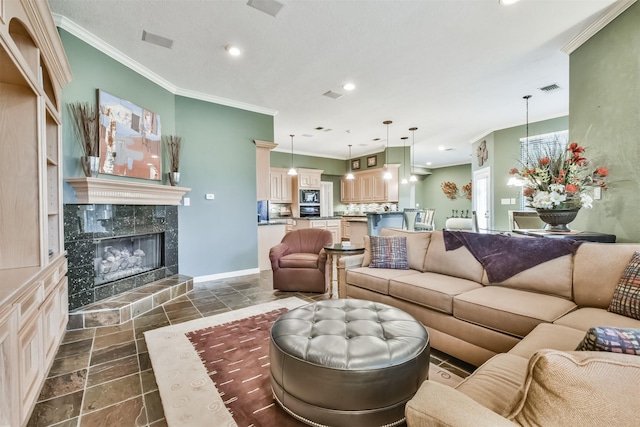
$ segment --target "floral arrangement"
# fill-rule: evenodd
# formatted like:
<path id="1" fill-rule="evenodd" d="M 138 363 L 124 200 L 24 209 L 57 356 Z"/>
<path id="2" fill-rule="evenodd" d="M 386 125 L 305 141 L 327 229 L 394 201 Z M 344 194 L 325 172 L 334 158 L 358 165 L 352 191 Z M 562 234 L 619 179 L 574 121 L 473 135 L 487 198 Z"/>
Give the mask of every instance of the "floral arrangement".
<path id="1" fill-rule="evenodd" d="M 513 168 L 509 171 L 510 175 L 520 178 L 524 183 L 524 195 L 527 199 L 531 207 L 538 209 L 568 209 L 591 208 L 593 200 L 592 190 L 595 186 L 606 190 L 604 178 L 609 174 L 609 170 L 602 166 L 594 168 L 584 156 L 585 149 L 573 141 L 565 148 L 555 144 L 543 150 L 535 156 L 529 158 L 527 164 L 522 166 L 520 170 Z"/>
<path id="2" fill-rule="evenodd" d="M 454 200 L 457 198 L 458 192 L 458 188 L 456 184 L 452 182 L 442 182 L 441 187 L 444 193 L 449 199 Z"/>

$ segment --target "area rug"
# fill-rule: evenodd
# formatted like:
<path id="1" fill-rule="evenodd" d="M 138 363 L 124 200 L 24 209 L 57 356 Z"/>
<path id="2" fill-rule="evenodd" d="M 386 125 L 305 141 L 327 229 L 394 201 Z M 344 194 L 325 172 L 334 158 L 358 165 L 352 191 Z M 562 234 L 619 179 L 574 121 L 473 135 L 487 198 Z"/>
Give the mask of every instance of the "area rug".
<path id="1" fill-rule="evenodd" d="M 144 333 L 168 425 L 173 426 L 297 426 L 303 425 L 285 413 L 274 401 L 270 391 L 268 351 L 270 326 L 282 313 L 308 303 L 300 299 L 292 297 L 162 328 Z M 432 364 L 429 373 L 429 378 L 453 387 L 463 379 Z"/>

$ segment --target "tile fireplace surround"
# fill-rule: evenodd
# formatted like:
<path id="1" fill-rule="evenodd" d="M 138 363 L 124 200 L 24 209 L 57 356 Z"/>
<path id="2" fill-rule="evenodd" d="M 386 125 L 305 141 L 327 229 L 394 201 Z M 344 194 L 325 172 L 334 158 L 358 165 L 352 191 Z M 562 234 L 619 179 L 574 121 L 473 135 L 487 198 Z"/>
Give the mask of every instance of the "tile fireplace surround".
<path id="1" fill-rule="evenodd" d="M 110 204 L 65 204 L 64 209 L 64 238 L 68 259 L 69 297 L 69 311 L 167 277 L 178 272 L 178 207 L 169 205 L 132 205 Z M 95 269 L 94 265 L 95 251 L 95 244 L 99 239 L 143 235 L 153 233 L 164 233 L 161 264 L 159 268 L 100 285 L 95 285 L 94 280 Z"/>

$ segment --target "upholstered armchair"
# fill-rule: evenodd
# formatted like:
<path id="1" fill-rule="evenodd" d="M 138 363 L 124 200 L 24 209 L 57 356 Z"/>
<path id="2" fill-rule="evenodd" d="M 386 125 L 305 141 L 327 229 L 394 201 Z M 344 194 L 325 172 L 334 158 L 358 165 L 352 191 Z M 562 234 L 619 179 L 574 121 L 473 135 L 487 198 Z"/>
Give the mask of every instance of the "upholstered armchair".
<path id="1" fill-rule="evenodd" d="M 285 235 L 279 244 L 270 249 L 269 257 L 271 262 L 273 277 L 273 288 L 285 291 L 317 292 L 324 293 L 329 289 L 326 277 L 327 257 L 323 248 L 333 243 L 332 233 L 327 230 L 310 228 L 291 231 Z"/>

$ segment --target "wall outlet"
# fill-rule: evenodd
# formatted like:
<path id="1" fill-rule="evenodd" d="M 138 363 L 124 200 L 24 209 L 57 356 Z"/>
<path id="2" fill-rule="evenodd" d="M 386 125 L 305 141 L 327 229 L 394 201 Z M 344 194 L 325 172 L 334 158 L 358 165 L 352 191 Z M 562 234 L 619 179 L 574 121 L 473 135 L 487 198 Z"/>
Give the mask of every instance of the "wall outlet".
<path id="1" fill-rule="evenodd" d="M 593 191 L 594 196 L 594 200 L 600 200 L 601 198 L 601 187 L 594 187 L 594 193 Z"/>
<path id="2" fill-rule="evenodd" d="M 205 195 L 206 200 L 214 200 L 214 194 L 210 193 L 209 193 Z"/>
<path id="3" fill-rule="evenodd" d="M 186 197 L 184 197 L 183 200 L 183 205 L 186 206 L 190 206 L 190 198 Z"/>
<path id="4" fill-rule="evenodd" d="M 510 204 L 513 205 L 517 204 L 516 203 L 516 199 L 515 198 L 511 198 L 510 200 Z"/>
<path id="5" fill-rule="evenodd" d="M 501 200 L 501 205 L 509 205 L 510 203 L 510 199 L 508 198 L 504 198 L 502 199 Z"/>

